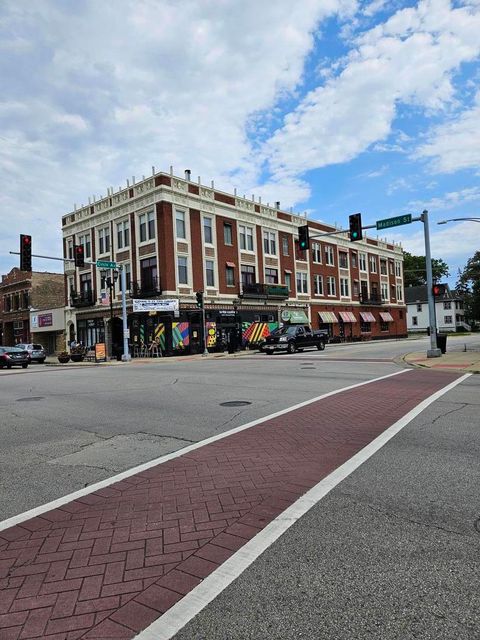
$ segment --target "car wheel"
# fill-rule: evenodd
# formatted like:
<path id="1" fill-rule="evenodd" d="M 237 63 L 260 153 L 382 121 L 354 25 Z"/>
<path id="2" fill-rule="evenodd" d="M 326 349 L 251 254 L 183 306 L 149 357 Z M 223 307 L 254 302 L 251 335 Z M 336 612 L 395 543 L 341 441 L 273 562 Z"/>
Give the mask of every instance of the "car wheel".
<path id="1" fill-rule="evenodd" d="M 26 369 L 28 366 L 28 364 L 23 364 L 21 365 L 23 369 Z"/>
<path id="2" fill-rule="evenodd" d="M 39 364 L 43 364 L 45 362 L 45 358 L 41 359 L 39 359 L 38 362 Z"/>
<path id="3" fill-rule="evenodd" d="M 325 343 L 322 341 L 317 344 L 317 349 L 321 351 L 323 351 L 325 348 Z"/>
<path id="4" fill-rule="evenodd" d="M 288 345 L 287 350 L 289 354 L 291 354 L 295 353 L 296 349 L 295 344 L 292 342 L 291 341 Z"/>
<path id="5" fill-rule="evenodd" d="M 11 369 L 12 367 L 12 365 L 7 364 L 7 369 Z"/>

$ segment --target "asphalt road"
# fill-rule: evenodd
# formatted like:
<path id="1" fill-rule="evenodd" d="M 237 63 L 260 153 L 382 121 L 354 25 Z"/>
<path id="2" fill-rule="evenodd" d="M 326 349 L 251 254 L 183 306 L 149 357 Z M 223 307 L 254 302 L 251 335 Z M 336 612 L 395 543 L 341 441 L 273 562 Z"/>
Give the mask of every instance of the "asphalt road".
<path id="1" fill-rule="evenodd" d="M 480 518 L 478 491 L 480 485 L 479 376 L 472 376 L 427 409 L 284 534 L 260 558 L 177 635 L 177 640 L 318 639 L 388 639 L 433 638 L 470 640 L 480 636 L 478 573 Z M 152 362 L 111 367 L 64 369 L 34 365 L 26 371 L 0 372 L 0 483 L 0 519 L 8 518 L 161 455 L 322 394 L 400 370 L 402 354 L 429 348 L 427 338 L 417 340 L 328 346 L 325 352 L 310 351 L 292 356 L 244 356 L 236 358 Z M 449 338 L 449 349 L 478 348 L 478 338 Z M 242 406 L 221 406 L 232 401 L 249 402 Z"/>

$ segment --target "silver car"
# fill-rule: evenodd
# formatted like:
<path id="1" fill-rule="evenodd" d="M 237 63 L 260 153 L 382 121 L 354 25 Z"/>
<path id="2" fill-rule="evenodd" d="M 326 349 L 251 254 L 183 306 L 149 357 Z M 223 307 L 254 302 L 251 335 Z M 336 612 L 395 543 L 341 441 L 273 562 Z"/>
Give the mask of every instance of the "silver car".
<path id="1" fill-rule="evenodd" d="M 41 364 L 45 362 L 46 356 L 45 350 L 42 345 L 36 344 L 23 343 L 15 346 L 28 352 L 31 362 L 37 362 Z"/>

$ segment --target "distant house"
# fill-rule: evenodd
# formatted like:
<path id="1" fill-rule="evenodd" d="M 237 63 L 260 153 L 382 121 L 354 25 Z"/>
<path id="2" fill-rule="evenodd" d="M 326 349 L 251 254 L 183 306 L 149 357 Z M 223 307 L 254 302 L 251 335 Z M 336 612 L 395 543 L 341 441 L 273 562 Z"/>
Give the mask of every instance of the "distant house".
<path id="1" fill-rule="evenodd" d="M 447 284 L 443 285 L 444 290 L 444 294 L 435 298 L 435 311 L 437 332 L 452 332 L 470 330 L 470 326 L 465 321 L 463 299 L 456 292 L 452 292 Z M 428 300 L 427 297 L 427 286 L 411 286 L 405 288 L 405 296 L 407 308 L 407 330 L 412 333 L 419 332 L 426 332 L 429 325 Z"/>

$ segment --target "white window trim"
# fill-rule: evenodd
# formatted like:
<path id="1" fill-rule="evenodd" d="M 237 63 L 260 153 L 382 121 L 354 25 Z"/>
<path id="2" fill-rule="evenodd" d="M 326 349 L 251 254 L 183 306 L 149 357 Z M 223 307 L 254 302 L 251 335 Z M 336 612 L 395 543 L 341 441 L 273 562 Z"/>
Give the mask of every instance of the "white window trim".
<path id="1" fill-rule="evenodd" d="M 219 283 L 217 268 L 217 260 L 212 257 L 205 257 L 203 264 L 204 278 L 205 288 L 217 290 L 218 288 L 218 281 Z M 207 273 L 206 264 L 207 260 L 208 261 L 213 263 L 214 285 L 207 285 L 206 271 Z"/>
<path id="2" fill-rule="evenodd" d="M 187 209 L 183 209 L 180 207 L 174 207 L 173 224 L 173 231 L 174 243 L 179 242 L 188 243 L 190 246 L 190 218 L 189 213 Z M 177 211 L 183 213 L 185 217 L 185 223 L 184 221 L 185 229 L 185 238 L 178 237 L 176 227 L 176 215 Z M 203 227 L 202 229 L 202 239 L 203 237 Z"/>
<path id="3" fill-rule="evenodd" d="M 255 234 L 256 227 L 250 225 L 246 223 L 238 223 L 237 228 L 238 239 L 238 243 L 239 251 L 249 254 L 254 255 L 256 254 L 255 247 L 256 249 L 256 232 Z M 242 248 L 240 239 L 241 233 L 241 228 L 245 228 L 245 240 L 247 237 L 246 230 L 251 228 L 252 232 L 252 246 L 253 246 L 252 250 L 246 248 Z M 263 235 L 262 238 L 263 241 Z"/>
<path id="4" fill-rule="evenodd" d="M 136 213 L 136 228 L 138 241 L 137 246 L 143 246 L 149 244 L 156 241 L 158 236 L 157 222 L 155 212 L 155 210 L 149 209 L 148 211 L 144 211 Z M 141 216 L 146 216 L 146 228 L 147 236 L 146 240 L 142 241 L 140 239 L 140 220 Z M 154 227 L 154 232 L 155 234 L 153 238 L 148 238 L 148 217 L 149 213 L 153 215 Z"/>
<path id="5" fill-rule="evenodd" d="M 368 265 L 367 254 L 363 252 L 359 252 L 358 255 L 358 265 L 359 271 L 364 273 L 368 273 Z M 362 261 L 365 267 L 366 268 L 362 268 Z"/>
<path id="6" fill-rule="evenodd" d="M 277 257 L 278 255 L 278 236 L 276 231 L 268 228 L 262 228 L 262 239 L 264 255 L 272 256 Z M 276 253 L 271 253 L 271 245 L 272 239 L 274 240 Z M 265 239 L 267 240 L 268 251 L 265 251 Z M 268 236 L 265 238 L 265 233 Z"/>
<path id="7" fill-rule="evenodd" d="M 211 215 L 202 215 L 202 222 L 201 227 L 203 244 L 210 247 L 214 247 L 216 243 L 215 228 L 214 217 Z M 211 230 L 212 242 L 205 242 L 205 231 L 204 222 L 207 218 L 211 223 Z"/>
<path id="8" fill-rule="evenodd" d="M 108 255 L 111 253 L 112 245 L 112 240 L 110 232 L 110 227 L 108 224 L 97 229 L 97 244 L 98 248 L 97 255 Z M 106 239 L 105 231 L 108 231 L 109 245 L 109 249 L 102 252 L 100 252 L 100 244 L 101 234 L 103 234 L 103 241 L 106 246 L 105 237 Z"/>
<path id="9" fill-rule="evenodd" d="M 335 298 L 337 297 L 336 284 L 336 278 L 333 276 L 327 276 L 327 292 L 326 297 L 330 297 Z M 332 293 L 328 293 L 330 287 L 329 286 L 329 282 L 333 282 L 333 288 L 334 292 Z"/>
<path id="10" fill-rule="evenodd" d="M 190 259 L 188 254 L 182 253 L 176 253 L 175 262 L 175 276 L 177 289 L 179 287 L 191 287 L 190 283 L 192 282 L 191 263 Z M 186 258 L 187 282 L 185 283 L 180 283 L 179 281 L 178 264 L 179 258 Z"/>
<path id="11" fill-rule="evenodd" d="M 325 291 L 324 287 L 323 276 L 319 274 L 314 274 L 313 277 L 313 293 L 314 297 L 325 297 Z M 318 279 L 321 284 L 321 288 L 322 292 L 318 293 L 315 291 L 316 287 L 316 279 Z"/>
<path id="12" fill-rule="evenodd" d="M 115 237 L 114 241 L 116 250 L 119 251 L 130 249 L 131 245 L 131 235 L 130 220 L 128 217 L 120 220 L 115 220 Z M 124 244 L 125 228 L 125 223 L 128 223 L 129 241 L 128 245 Z M 120 224 L 122 227 L 122 245 L 121 248 L 118 244 L 118 227 Z"/>

